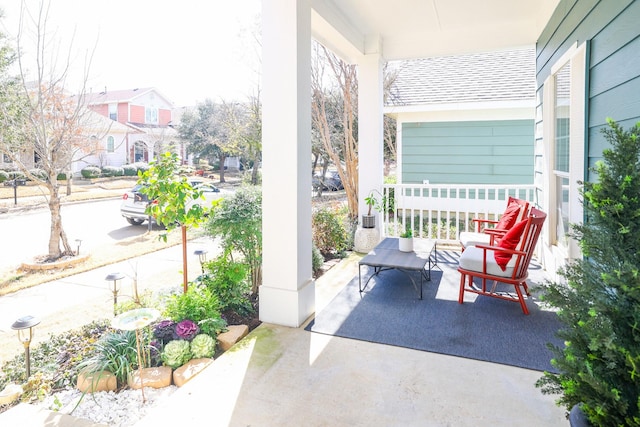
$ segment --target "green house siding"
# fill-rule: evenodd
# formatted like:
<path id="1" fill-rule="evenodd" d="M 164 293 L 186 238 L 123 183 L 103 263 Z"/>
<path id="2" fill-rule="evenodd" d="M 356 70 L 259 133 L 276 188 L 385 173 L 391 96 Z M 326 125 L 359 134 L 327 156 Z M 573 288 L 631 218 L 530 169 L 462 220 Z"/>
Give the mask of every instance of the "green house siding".
<path id="1" fill-rule="evenodd" d="M 508 120 L 502 121 L 431 122 L 413 123 L 402 123 L 402 183 L 421 183 L 426 180 L 433 184 L 533 184 L 534 163 L 534 120 Z"/>
<path id="2" fill-rule="evenodd" d="M 606 124 L 606 118 L 611 117 L 626 128 L 632 126 L 640 120 L 640 71 L 640 12 L 640 1 L 626 0 L 562 0 L 539 39 L 537 46 L 536 74 L 538 98 L 541 102 L 544 81 L 550 76 L 551 66 L 574 44 L 589 42 L 587 105 L 585 153 L 587 157 L 585 165 L 591 168 L 602 156 L 602 151 L 607 145 L 600 131 Z M 592 172 L 587 172 L 586 180 L 596 179 Z M 539 121 L 538 127 L 544 125 Z M 536 172 L 541 173 L 537 166 Z"/>

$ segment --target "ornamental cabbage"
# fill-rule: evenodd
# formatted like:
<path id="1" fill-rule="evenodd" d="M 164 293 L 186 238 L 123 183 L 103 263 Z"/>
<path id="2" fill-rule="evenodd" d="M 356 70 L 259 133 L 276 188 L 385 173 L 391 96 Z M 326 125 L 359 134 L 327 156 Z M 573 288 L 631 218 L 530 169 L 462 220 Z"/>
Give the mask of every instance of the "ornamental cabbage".
<path id="1" fill-rule="evenodd" d="M 180 367 L 192 359 L 192 355 L 189 342 L 185 340 L 174 340 L 167 343 L 164 347 L 161 357 L 164 364 L 174 369 Z"/>
<path id="2" fill-rule="evenodd" d="M 175 328 L 176 326 L 176 322 L 169 320 L 161 320 L 155 327 L 153 333 L 154 337 L 158 339 L 163 344 L 165 344 L 173 339 L 174 339 Z"/>
<path id="3" fill-rule="evenodd" d="M 215 339 L 210 336 L 206 334 L 198 334 L 191 342 L 191 351 L 194 358 L 210 358 L 214 356 L 216 343 Z"/>
<path id="4" fill-rule="evenodd" d="M 200 329 L 196 323 L 189 319 L 185 319 L 177 323 L 175 327 L 175 333 L 174 338 L 179 339 L 190 341 L 200 332 Z"/>

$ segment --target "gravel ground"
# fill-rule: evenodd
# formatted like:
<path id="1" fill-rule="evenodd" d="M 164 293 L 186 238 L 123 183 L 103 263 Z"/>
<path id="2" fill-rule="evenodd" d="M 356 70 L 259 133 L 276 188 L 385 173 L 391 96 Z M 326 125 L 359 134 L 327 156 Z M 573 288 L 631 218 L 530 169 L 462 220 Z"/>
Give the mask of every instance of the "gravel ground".
<path id="1" fill-rule="evenodd" d="M 89 420 L 96 423 L 106 424 L 113 427 L 127 427 L 132 426 L 145 416 L 149 410 L 162 404 L 177 390 L 177 386 L 171 386 L 159 389 L 146 387 L 143 391 L 147 402 L 143 403 L 141 390 L 128 389 L 117 392 L 100 392 L 84 395 L 76 389 L 63 391 L 50 396 L 43 401 L 37 404 L 37 406 L 50 410 Z"/>

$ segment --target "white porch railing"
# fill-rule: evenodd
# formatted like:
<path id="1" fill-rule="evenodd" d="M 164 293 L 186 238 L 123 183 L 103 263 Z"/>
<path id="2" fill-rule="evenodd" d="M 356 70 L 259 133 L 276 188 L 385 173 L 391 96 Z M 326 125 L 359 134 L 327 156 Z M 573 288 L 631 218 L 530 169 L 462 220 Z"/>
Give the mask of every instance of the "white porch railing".
<path id="1" fill-rule="evenodd" d="M 463 231 L 473 231 L 474 227 L 473 218 L 497 219 L 506 208 L 507 198 L 511 196 L 526 200 L 535 205 L 536 200 L 536 192 L 534 185 L 485 185 L 417 184 L 385 184 L 383 188 L 383 203 L 387 208 L 382 214 L 382 236 L 396 237 L 403 232 L 406 225 L 412 229 L 414 237 L 437 239 L 441 242 L 457 244 L 459 233 Z"/>

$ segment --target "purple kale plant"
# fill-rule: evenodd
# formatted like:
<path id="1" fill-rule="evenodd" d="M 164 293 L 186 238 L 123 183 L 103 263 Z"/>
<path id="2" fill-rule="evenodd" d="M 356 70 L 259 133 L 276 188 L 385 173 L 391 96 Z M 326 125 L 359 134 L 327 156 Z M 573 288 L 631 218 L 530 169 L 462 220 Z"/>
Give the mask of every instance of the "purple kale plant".
<path id="1" fill-rule="evenodd" d="M 174 339 L 175 332 L 176 322 L 169 320 L 161 320 L 155 327 L 153 333 L 154 337 L 163 345 L 170 341 Z"/>
<path id="2" fill-rule="evenodd" d="M 185 340 L 190 341 L 200 332 L 200 328 L 194 321 L 187 319 L 178 322 L 175 326 L 175 330 L 174 339 L 181 339 Z"/>

